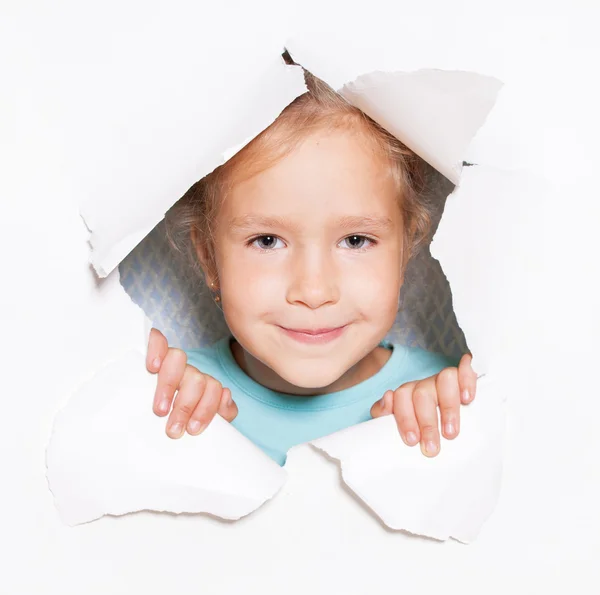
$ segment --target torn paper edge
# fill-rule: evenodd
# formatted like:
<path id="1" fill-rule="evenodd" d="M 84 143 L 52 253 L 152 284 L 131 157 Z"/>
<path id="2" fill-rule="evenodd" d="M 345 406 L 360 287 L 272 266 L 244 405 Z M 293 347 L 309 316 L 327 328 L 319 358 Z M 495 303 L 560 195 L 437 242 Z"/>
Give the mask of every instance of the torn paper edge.
<path id="1" fill-rule="evenodd" d="M 116 263 L 114 261 L 117 260 L 117 257 L 113 255 L 113 264 L 112 263 L 113 269 L 115 265 L 116 267 Z M 107 269 L 102 268 L 102 266 L 101 265 L 97 263 L 99 268 L 105 273 L 106 273 Z M 145 237 L 145 235 L 142 235 L 142 237 Z M 475 130 L 473 133 L 474 136 L 475 132 Z M 120 248 L 119 249 L 122 251 Z"/>
<path id="2" fill-rule="evenodd" d="M 146 396 L 154 387 L 155 377 L 145 370 L 145 357 L 137 351 L 132 351 L 108 363 L 77 390 L 55 417 L 49 442 L 46 449 L 47 482 L 62 521 L 70 525 L 86 523 L 107 515 L 118 516 L 143 510 L 209 514 L 228 520 L 236 520 L 251 513 L 273 497 L 286 482 L 287 472 L 226 421 L 217 416 L 201 436 L 186 436 L 174 441 L 164 433 L 164 419 L 152 415 Z"/>
<path id="3" fill-rule="evenodd" d="M 254 118 L 249 118 L 243 109 L 245 117 L 239 118 L 233 143 L 223 144 L 223 138 L 215 140 L 211 158 L 205 157 L 193 174 L 193 179 L 190 184 L 206 176 L 223 162 L 223 156 L 240 149 L 250 139 L 255 137 L 270 125 L 291 101 L 306 91 L 302 72 L 299 67 L 286 65 L 280 58 L 263 74 L 266 78 L 261 89 L 251 89 L 256 93 L 261 92 L 261 101 L 254 101 Z M 91 248 L 90 261 L 99 277 L 106 277 L 164 217 L 167 210 L 184 194 L 183 189 L 179 196 L 155 196 L 153 200 L 146 203 L 144 211 L 139 217 L 134 229 L 131 220 L 128 233 L 111 241 L 110 225 L 114 224 L 115 218 L 111 216 L 109 221 L 102 221 L 90 204 L 81 205 L 80 214 L 91 233 L 88 241 Z M 270 84 L 271 94 L 263 92 L 268 83 Z M 228 128 L 226 132 L 232 135 L 232 130 Z M 103 237 L 109 235 L 108 241 Z"/>
<path id="4" fill-rule="evenodd" d="M 487 379 L 478 385 L 479 397 L 461 413 L 461 435 L 453 441 L 442 440 L 442 449 L 436 458 L 426 458 L 420 451 L 419 446 L 407 447 L 401 439 L 393 416 L 384 416 L 309 442 L 316 449 L 335 461 L 339 467 L 342 480 L 355 495 L 390 529 L 443 541 L 452 538 L 464 544 L 473 542 L 496 507 L 500 494 L 502 475 L 506 418 L 506 399 L 491 380 Z M 470 443 L 478 432 L 480 442 L 467 453 Z"/>

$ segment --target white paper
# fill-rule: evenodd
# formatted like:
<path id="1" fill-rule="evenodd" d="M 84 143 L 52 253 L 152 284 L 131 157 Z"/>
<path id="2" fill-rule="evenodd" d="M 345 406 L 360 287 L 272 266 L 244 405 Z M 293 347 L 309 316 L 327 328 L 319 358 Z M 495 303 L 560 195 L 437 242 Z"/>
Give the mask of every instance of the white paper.
<path id="1" fill-rule="evenodd" d="M 63 520 L 74 525 L 108 514 L 118 515 L 144 509 L 207 513 L 235 520 L 257 508 L 281 488 L 286 472 L 218 416 L 200 437 L 187 436 L 174 442 L 164 434 L 164 419 L 155 417 L 150 406 L 157 378 L 146 373 L 143 353 L 133 350 L 108 366 L 78 391 L 57 417 L 47 454 L 48 480 Z M 481 448 L 467 460 L 462 449 L 451 458 L 452 449 L 435 463 L 423 460 L 428 473 L 414 476 L 405 462 L 425 458 L 415 448 L 409 455 L 396 449 L 399 438 L 391 417 L 352 428 L 316 442 L 319 447 L 342 460 L 342 468 L 351 470 L 347 484 L 391 527 L 444 539 L 451 535 L 466 542 L 474 537 L 495 501 L 500 483 L 496 450 Z M 414 73 L 368 74 L 345 86 L 343 93 L 451 179 L 457 180 L 467 143 L 485 119 L 500 85 L 494 79 L 470 73 L 448 73 L 428 70 Z M 142 238 L 179 196 L 172 191 L 163 186 L 144 197 L 142 210 L 139 197 L 117 192 L 107 204 L 92 192 L 81 210 L 92 233 L 92 261 L 100 275 L 108 273 Z M 193 175 L 185 175 L 170 162 L 155 177 L 178 180 L 182 190 L 213 169 L 276 118 L 278 112 L 304 89 L 298 68 L 283 66 L 278 55 L 257 84 L 271 88 L 273 101 L 266 104 L 246 98 L 245 126 L 213 127 L 213 133 L 204 141 Z M 410 475 L 424 491 L 432 485 L 456 498 L 457 487 L 448 481 L 448 468 L 456 469 L 460 461 L 462 481 L 475 486 L 481 467 L 489 463 L 493 471 L 489 490 L 480 490 L 480 511 L 465 519 L 442 522 L 437 502 L 424 499 L 418 513 L 407 508 L 411 503 L 385 496 L 389 487 L 380 479 L 385 475 L 397 487 Z M 489 419 L 483 415 L 471 419 L 471 446 L 490 433 Z M 498 237 L 491 233 L 494 221 L 471 221 L 490 241 L 491 249 L 497 248 Z M 466 221 L 456 219 L 447 228 L 448 237 L 461 237 Z M 464 278 L 456 276 L 457 287 L 468 292 L 471 284 L 481 282 L 476 278 Z M 385 429 L 386 444 L 372 441 L 373 428 Z M 448 253 L 449 262 L 464 255 L 443 247 L 438 258 Z M 225 116 L 217 111 L 211 115 L 216 123 Z M 437 94 L 441 86 L 447 93 L 440 102 Z M 483 317 L 493 312 L 484 301 Z M 470 297 L 461 307 L 462 313 L 471 306 Z M 365 456 L 367 452 L 373 454 L 367 466 Z M 462 433 L 455 443 L 466 442 Z M 237 92 L 242 88 L 232 83 Z"/>
<path id="2" fill-rule="evenodd" d="M 90 232 L 91 262 L 101 278 L 107 276 L 119 263 L 151 230 L 164 216 L 166 212 L 187 190 L 195 181 L 205 176 L 222 163 L 221 155 L 231 147 L 257 135 L 273 121 L 284 107 L 306 90 L 301 69 L 286 65 L 276 52 L 269 58 L 260 55 L 252 65 L 252 51 L 249 56 L 235 56 L 233 63 L 216 55 L 213 65 L 201 69 L 202 75 L 188 81 L 189 87 L 178 92 L 185 102 L 172 100 L 170 107 L 178 116 L 174 125 L 168 117 L 169 125 L 159 126 L 154 114 L 148 113 L 146 117 L 128 118 L 127 125 L 129 138 L 112 138 L 109 132 L 103 131 L 107 151 L 128 149 L 141 153 L 134 158 L 126 153 L 118 156 L 122 160 L 103 165 L 105 169 L 129 167 L 133 169 L 117 183 L 105 177 L 95 179 L 82 197 L 81 213 Z M 120 132 L 120 122 L 106 121 L 104 127 Z M 162 95 L 170 95 L 173 91 L 165 86 L 161 88 Z M 148 138 L 150 125 L 154 136 Z M 148 174 L 160 170 L 158 176 Z"/>
<path id="3" fill-rule="evenodd" d="M 0 160 L 2 305 L 3 427 L 0 440 L 3 489 L 0 498 L 0 540 L 5 552 L 0 591 L 9 595 L 139 593 L 157 595 L 177 589 L 227 595 L 259 590 L 262 595 L 308 593 L 312 595 L 386 593 L 392 590 L 442 592 L 454 587 L 464 595 L 519 593 L 567 593 L 598 595 L 598 553 L 600 549 L 600 477 L 595 453 L 600 452 L 599 401 L 593 380 L 600 333 L 597 282 L 600 210 L 596 166 L 600 161 L 600 88 L 596 76 L 600 42 L 597 30 L 597 3 L 482 2 L 371 3 L 356 12 L 338 3 L 228 3 L 112 1 L 93 4 L 65 0 L 50 2 L 2 2 L 0 21 L 2 89 L 0 96 Z M 117 138 L 111 145 L 101 133 L 109 121 L 126 131 L 128 115 L 148 120 L 148 148 L 157 128 L 173 130 L 168 152 L 184 141 L 190 117 L 182 81 L 200 76 L 199 56 L 213 58 L 232 45 L 241 59 L 262 41 L 268 29 L 282 36 L 281 48 L 289 31 L 318 28 L 330 42 L 331 54 L 311 40 L 308 44 L 321 65 L 330 65 L 340 87 L 364 72 L 436 68 L 493 74 L 505 83 L 497 104 L 470 147 L 464 160 L 506 170 L 521 168 L 544 175 L 557 189 L 556 196 L 524 196 L 524 205 L 534 201 L 540 206 L 523 258 L 540 260 L 519 298 L 523 304 L 509 330 L 516 333 L 510 354 L 514 378 L 506 379 L 508 418 L 501 499 L 472 546 L 412 537 L 386 528 L 341 481 L 338 465 L 307 444 L 290 452 L 287 482 L 272 500 L 241 521 L 223 522 L 201 515 L 137 514 L 106 518 L 74 528 L 60 522 L 44 473 L 44 452 L 55 415 L 79 385 L 139 341 L 141 354 L 148 335 L 116 278 L 99 281 L 88 265 L 87 234 L 78 214 L 78 200 L 101 183 L 107 199 L 123 185 L 141 189 L 170 178 L 177 193 L 190 183 Z M 98 72 L 117 35 L 125 39 L 108 68 Z M 156 86 L 141 90 L 139 72 L 147 73 Z M 150 19 L 159 22 L 150 35 L 139 35 Z M 249 33 L 245 46 L 232 44 L 244 31 Z M 157 101 L 153 90 L 170 89 Z"/>
<path id="4" fill-rule="evenodd" d="M 413 41 L 402 35 L 391 38 L 370 39 L 344 34 L 335 37 L 313 34 L 289 39 L 286 45 L 294 59 L 343 95 L 350 101 L 391 132 L 455 184 L 458 180 L 468 145 L 485 120 L 495 101 L 502 84 L 496 77 L 504 73 L 496 67 L 491 72 L 480 63 L 476 52 L 465 52 L 463 46 L 453 45 L 441 54 L 435 44 L 420 43 L 417 52 Z M 374 89 L 375 84 L 385 93 Z"/>
<path id="5" fill-rule="evenodd" d="M 344 85 L 340 92 L 348 101 L 360 109 L 403 142 L 422 158 L 455 184 L 459 183 L 464 155 L 471 140 L 494 105 L 502 83 L 493 78 L 470 72 L 431 70 L 420 70 L 412 73 L 372 73 L 358 77 L 354 82 Z"/>
<path id="6" fill-rule="evenodd" d="M 472 366 L 477 373 L 494 375 L 504 370 L 512 348 L 521 340 L 520 323 L 527 296 L 530 277 L 534 274 L 536 265 L 532 260 L 533 247 L 529 238 L 541 235 L 534 230 L 544 224 L 538 215 L 545 206 L 544 199 L 550 191 L 544 179 L 523 172 L 507 171 L 481 166 L 464 168 L 460 186 L 448 197 L 442 219 L 430 247 L 432 256 L 439 261 L 452 289 L 454 310 L 459 324 L 466 336 L 473 356 Z"/>
<path id="7" fill-rule="evenodd" d="M 285 481 L 286 472 L 256 446 L 217 415 L 201 436 L 184 435 L 179 441 L 169 438 L 165 432 L 165 421 L 151 412 L 151 397 L 156 385 L 156 377 L 145 371 L 145 357 L 138 352 L 131 351 L 118 360 L 109 364 L 79 390 L 57 416 L 47 451 L 48 483 L 63 522 L 74 525 L 91 521 L 105 515 L 119 515 L 141 510 L 200 513 L 205 512 L 227 519 L 238 519 L 255 510 L 278 491 Z"/>
<path id="8" fill-rule="evenodd" d="M 425 457 L 418 446 L 408 448 L 402 440 L 394 417 L 390 415 L 375 419 L 311 442 L 315 446 L 340 462 L 343 480 L 381 519 L 388 527 L 442 540 L 452 537 L 464 543 L 473 541 L 496 505 L 500 489 L 502 470 L 503 438 L 505 422 L 504 400 L 488 379 L 479 381 L 477 399 L 468 406 L 461 409 L 461 429 L 459 437 L 451 441 L 442 439 L 440 454 L 433 458 Z"/>

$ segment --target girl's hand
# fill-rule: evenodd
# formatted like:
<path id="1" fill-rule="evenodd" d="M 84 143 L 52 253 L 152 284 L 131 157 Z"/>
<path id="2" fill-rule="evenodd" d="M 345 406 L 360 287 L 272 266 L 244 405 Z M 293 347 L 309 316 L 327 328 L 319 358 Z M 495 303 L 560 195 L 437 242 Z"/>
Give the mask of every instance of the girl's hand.
<path id="1" fill-rule="evenodd" d="M 437 374 L 422 380 L 405 383 L 394 391 L 390 390 L 385 393 L 382 399 L 376 402 L 370 410 L 373 418 L 394 413 L 402 439 L 408 446 L 413 446 L 420 442 L 421 450 L 425 456 L 434 457 L 439 453 L 440 447 L 437 410 L 439 406 L 443 435 L 447 439 L 453 439 L 459 434 L 460 404 L 469 404 L 475 397 L 477 376 L 471 366 L 472 355 L 466 353 L 461 359 L 458 367 L 449 367 L 442 370 Z"/>
<path id="2" fill-rule="evenodd" d="M 164 334 L 152 327 L 149 340 L 146 364 L 149 372 L 158 374 L 157 387 L 152 408 L 156 415 L 163 417 L 168 414 L 173 403 L 173 408 L 167 422 L 166 433 L 170 438 L 180 438 L 186 430 L 192 435 L 198 435 L 208 426 L 217 413 L 230 422 L 236 417 L 238 410 L 232 399 L 230 389 L 222 387 L 221 383 L 212 377 L 199 371 L 187 363 L 186 353 L 180 349 L 170 348 Z M 177 390 L 177 394 L 174 404 L 173 399 Z"/>

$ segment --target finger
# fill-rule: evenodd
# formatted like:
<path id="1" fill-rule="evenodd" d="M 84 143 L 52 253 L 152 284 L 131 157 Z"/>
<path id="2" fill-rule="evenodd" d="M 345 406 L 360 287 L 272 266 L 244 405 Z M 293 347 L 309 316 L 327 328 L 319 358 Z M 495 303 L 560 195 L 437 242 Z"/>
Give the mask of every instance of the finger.
<path id="1" fill-rule="evenodd" d="M 440 446 L 440 440 L 438 427 L 437 398 L 435 383 L 435 377 L 430 377 L 418 382 L 414 388 L 412 397 L 415 413 L 419 427 L 421 436 L 420 443 L 422 452 L 425 456 L 432 457 L 438 454 Z"/>
<path id="2" fill-rule="evenodd" d="M 477 377 L 471 366 L 472 359 L 472 355 L 467 353 L 462 356 L 458 368 L 458 382 L 460 389 L 461 402 L 464 404 L 470 403 L 475 397 Z"/>
<path id="3" fill-rule="evenodd" d="M 169 412 L 174 395 L 179 386 L 185 371 L 187 356 L 182 350 L 171 348 L 167 352 L 158 374 L 157 387 L 155 392 L 153 410 L 159 416 L 163 417 Z"/>
<path id="4" fill-rule="evenodd" d="M 384 393 L 382 398 L 375 402 L 371 408 L 370 412 L 372 417 L 375 418 L 379 417 L 393 413 L 393 390 L 389 390 Z"/>
<path id="5" fill-rule="evenodd" d="M 210 424 L 218 410 L 223 390 L 221 383 L 209 376 L 205 376 L 206 380 L 206 385 L 203 393 L 187 424 L 188 433 L 192 435 L 198 435 Z"/>
<path id="6" fill-rule="evenodd" d="M 456 437 L 460 430 L 460 390 L 458 382 L 458 368 L 450 367 L 444 369 L 437 374 L 435 381 L 443 435 L 447 439 L 452 439 Z"/>
<path id="7" fill-rule="evenodd" d="M 159 370 L 168 350 L 168 343 L 166 338 L 157 328 L 152 328 L 150 332 L 148 346 L 146 361 L 147 370 L 152 373 L 157 373 Z"/>
<path id="8" fill-rule="evenodd" d="M 396 421 L 401 437 L 408 446 L 414 446 L 419 442 L 420 436 L 420 431 L 415 413 L 413 402 L 413 392 L 416 382 L 411 382 L 403 385 L 394 391 L 393 396 L 394 404 L 393 408 Z"/>
<path id="9" fill-rule="evenodd" d="M 218 414 L 226 420 L 226 421 L 231 422 L 234 420 L 238 413 L 238 409 L 235 403 L 232 398 L 231 392 L 229 388 L 223 388 L 222 393 L 219 405 Z"/>
<path id="10" fill-rule="evenodd" d="M 171 413 L 167 422 L 166 431 L 167 435 L 172 438 L 180 438 L 184 433 L 189 420 L 203 396 L 208 383 L 206 376 L 190 365 L 186 365 L 184 373 L 173 406 Z"/>

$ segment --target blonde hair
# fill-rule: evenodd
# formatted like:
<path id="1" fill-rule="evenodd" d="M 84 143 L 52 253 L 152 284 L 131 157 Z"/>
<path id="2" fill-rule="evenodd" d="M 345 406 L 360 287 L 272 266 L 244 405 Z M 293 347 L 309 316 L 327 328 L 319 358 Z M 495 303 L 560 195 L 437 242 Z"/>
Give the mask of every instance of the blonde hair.
<path id="1" fill-rule="evenodd" d="M 206 265 L 213 278 L 217 278 L 214 246 L 216 221 L 219 207 L 234 183 L 251 177 L 267 169 L 290 152 L 312 132 L 318 129 L 359 129 L 375 149 L 388 159 L 398 191 L 398 204 L 401 209 L 405 227 L 402 264 L 404 270 L 408 262 L 427 241 L 432 222 L 432 206 L 424 197 L 425 181 L 424 162 L 400 141 L 359 109 L 352 105 L 323 81 L 304 70 L 305 81 L 308 91 L 289 104 L 272 124 L 229 160 L 193 185 L 165 216 L 166 232 L 170 244 L 177 252 L 186 256 L 194 275 L 204 275 L 196 250 L 201 249 L 206 258 Z"/>

